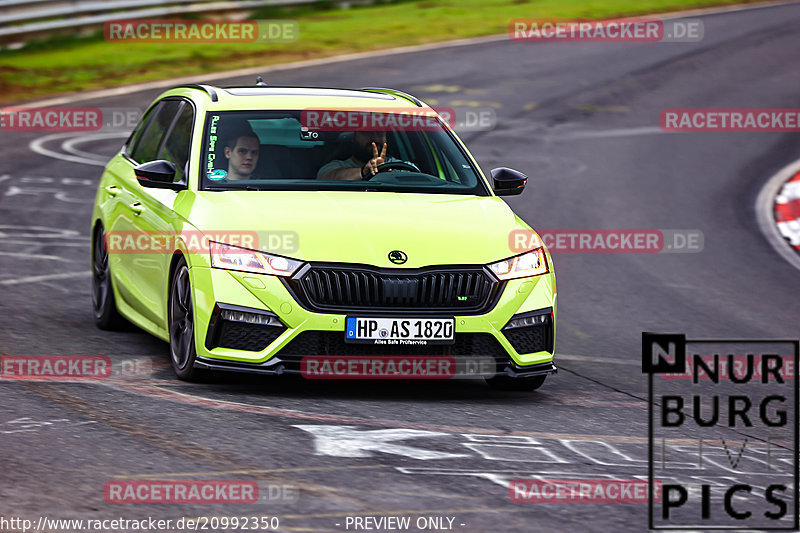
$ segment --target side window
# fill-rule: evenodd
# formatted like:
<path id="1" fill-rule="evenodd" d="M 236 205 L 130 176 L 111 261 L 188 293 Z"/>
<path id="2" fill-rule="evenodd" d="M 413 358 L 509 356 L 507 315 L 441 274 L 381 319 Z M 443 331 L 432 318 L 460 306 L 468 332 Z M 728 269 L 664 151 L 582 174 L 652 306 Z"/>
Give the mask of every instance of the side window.
<path id="1" fill-rule="evenodd" d="M 131 154 L 139 139 L 146 128 L 148 127 L 149 123 L 153 116 L 155 111 L 158 107 L 158 105 L 149 108 L 139 123 L 138 127 L 134 130 L 129 138 L 125 147 L 125 152 L 129 155 Z"/>
<path id="2" fill-rule="evenodd" d="M 175 182 L 179 182 L 185 178 L 185 174 L 187 170 L 187 163 L 189 156 L 191 136 L 194 119 L 194 112 L 192 106 L 186 102 L 172 129 L 169 133 L 158 156 L 159 159 L 164 159 L 172 162 L 176 168 Z"/>
<path id="3" fill-rule="evenodd" d="M 142 133 L 138 138 L 132 148 L 131 155 L 132 159 L 140 163 L 151 161 L 157 159 L 157 155 L 162 137 L 170 125 L 181 104 L 179 100 L 165 100 L 160 102 L 155 110 L 153 118 L 147 123 Z"/>

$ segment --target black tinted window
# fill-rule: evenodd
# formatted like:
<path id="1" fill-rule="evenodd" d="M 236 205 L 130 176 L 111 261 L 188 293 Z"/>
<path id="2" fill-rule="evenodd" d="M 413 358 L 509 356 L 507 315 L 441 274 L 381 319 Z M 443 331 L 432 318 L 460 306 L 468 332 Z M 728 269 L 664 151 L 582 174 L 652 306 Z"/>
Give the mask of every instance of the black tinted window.
<path id="1" fill-rule="evenodd" d="M 153 118 L 147 123 L 132 149 L 131 156 L 134 160 L 140 163 L 156 160 L 161 140 L 164 134 L 169 127 L 182 102 L 175 100 L 165 100 L 158 104 L 155 110 Z"/>
<path id="2" fill-rule="evenodd" d="M 184 179 L 187 170 L 186 166 L 189 156 L 190 144 L 194 115 L 192 106 L 187 103 L 180 112 L 180 114 L 173 128 L 166 139 L 158 158 L 167 160 L 171 162 L 175 165 L 176 169 L 175 182 L 180 181 Z"/>
<path id="3" fill-rule="evenodd" d="M 131 135 L 126 146 L 126 153 L 131 154 L 139 139 L 153 117 L 154 113 L 158 106 L 152 106 L 145 114 L 137 127 Z"/>

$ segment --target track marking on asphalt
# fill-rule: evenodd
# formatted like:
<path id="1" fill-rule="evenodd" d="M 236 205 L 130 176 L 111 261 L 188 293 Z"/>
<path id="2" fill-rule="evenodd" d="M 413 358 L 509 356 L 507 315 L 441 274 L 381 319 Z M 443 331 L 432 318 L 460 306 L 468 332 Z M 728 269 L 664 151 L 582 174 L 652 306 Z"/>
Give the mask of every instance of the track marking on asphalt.
<path id="1" fill-rule="evenodd" d="M 70 423 L 69 426 L 77 426 L 97 423 L 94 421 L 73 422 L 68 419 L 64 419 L 36 420 L 30 417 L 21 417 L 6 422 L 2 424 L 12 428 L 7 430 L 0 430 L 0 434 L 26 433 L 37 432 L 42 429 L 53 428 L 56 424 L 65 425 L 62 423 Z"/>
<path id="2" fill-rule="evenodd" d="M 0 240 L 0 244 L 16 244 L 28 246 L 50 246 L 73 247 L 80 247 L 84 248 L 87 246 L 86 243 L 73 242 L 73 243 L 45 242 L 35 241 L 13 240 Z M 74 213 L 74 211 L 63 211 L 65 212 Z M 48 210 L 48 212 L 53 212 L 53 210 Z"/>
<path id="3" fill-rule="evenodd" d="M 115 136 L 109 133 L 97 135 L 84 135 L 70 139 L 62 143 L 62 149 L 71 154 L 88 159 L 95 159 L 105 165 L 108 161 L 108 157 L 98 154 L 83 151 L 76 148 L 75 145 L 80 144 L 98 139 L 107 139 L 109 136 L 114 137 Z M 122 136 L 126 138 L 130 135 L 130 132 L 121 132 Z"/>
<path id="4" fill-rule="evenodd" d="M 193 405 L 199 407 L 226 409 L 235 411 L 317 421 L 382 427 L 416 429 L 454 433 L 471 433 L 495 435 L 508 435 L 508 431 L 492 428 L 462 427 L 432 424 L 410 423 L 401 421 L 307 412 L 289 409 L 254 405 L 226 400 L 219 400 L 172 390 L 152 383 L 117 380 L 102 380 L 94 383 L 107 386 L 135 394 Z M 509 435 L 557 439 L 585 440 L 589 441 L 600 440 L 611 442 L 646 443 L 647 439 L 623 435 L 593 435 L 541 432 L 513 431 Z"/>
<path id="5" fill-rule="evenodd" d="M 83 239 L 88 240 L 90 236 L 82 234 L 76 230 L 39 226 L 11 225 L 4 225 L 0 224 L 0 238 L 4 238 L 9 236 L 19 238 L 35 238 L 72 239 Z M 12 233 L 15 230 L 20 230 L 24 232 L 20 234 Z"/>
<path id="6" fill-rule="evenodd" d="M 375 452 L 394 454 L 418 460 L 428 460 L 462 458 L 469 456 L 466 454 L 456 454 L 421 448 L 395 443 L 401 440 L 450 436 L 446 433 L 408 429 L 358 430 L 351 426 L 295 425 L 292 426 L 311 434 L 314 438 L 315 455 L 355 458 L 373 457 Z"/>
<path id="7" fill-rule="evenodd" d="M 671 132 L 666 132 L 659 127 L 655 126 L 645 126 L 643 127 L 637 127 L 614 129 L 609 129 L 598 131 L 580 131 L 546 134 L 546 139 L 554 141 L 587 139 L 610 138 L 656 134 L 675 134 Z"/>
<path id="8" fill-rule="evenodd" d="M 46 281 L 75 278 L 80 277 L 88 277 L 91 275 L 91 271 L 83 271 L 79 272 L 65 273 L 34 276 L 19 278 L 8 279 L 0 281 L 0 285 L 15 285 L 29 283 L 34 283 Z"/>
<path id="9" fill-rule="evenodd" d="M 413 423 L 399 421 L 322 413 L 317 413 L 210 398 L 195 394 L 174 390 L 170 387 L 183 385 L 150 379 L 154 373 L 164 368 L 168 364 L 152 356 L 150 360 L 132 359 L 123 360 L 113 363 L 122 370 L 108 379 L 99 380 L 93 383 L 106 386 L 129 393 L 208 408 L 214 408 L 322 422 L 340 423 L 439 432 L 451 434 L 504 435 L 510 439 L 544 438 L 553 439 L 567 439 L 593 441 L 598 439 L 610 442 L 636 443 L 647 442 L 644 439 L 620 435 L 589 435 L 558 433 L 517 431 L 509 432 L 497 429 Z M 571 355 L 556 355 L 556 361 L 560 358 L 599 363 L 607 363 L 637 366 L 639 364 L 627 360 Z M 595 401 L 575 399 L 579 404 L 644 408 L 645 402 Z M 52 383 L 71 382 L 70 378 L 61 380 L 47 380 Z"/>
<path id="10" fill-rule="evenodd" d="M 67 262 L 71 262 L 71 260 L 58 256 L 38 254 L 32 254 L 13 252 L 6 252 L 0 251 L 0 256 L 19 257 L 23 258 L 53 260 Z"/>
<path id="11" fill-rule="evenodd" d="M 504 107 L 501 103 L 492 101 L 482 101 L 472 100 L 456 99 L 448 102 L 449 105 L 456 107 L 472 107 L 476 108 L 481 107 L 489 107 L 497 109 Z"/>
<path id="12" fill-rule="evenodd" d="M 150 444 L 167 453 L 177 453 L 194 461 L 202 461 L 228 468 L 240 466 L 234 459 L 220 454 L 215 450 L 203 446 L 196 442 L 186 443 L 172 437 L 172 436 L 119 413 L 105 410 L 97 405 L 89 403 L 85 398 L 72 394 L 63 387 L 52 387 L 46 382 L 27 382 L 26 386 L 29 391 L 58 405 L 66 407 L 111 429 L 119 431 L 142 442 Z M 360 509 L 371 504 L 360 498 L 339 494 L 338 488 L 305 481 L 301 483 L 296 479 L 273 475 L 260 478 L 275 483 L 300 487 L 300 492 L 323 499 L 346 508 Z"/>
<path id="13" fill-rule="evenodd" d="M 101 139 L 112 138 L 125 138 L 129 136 L 129 132 L 108 132 L 101 134 L 80 134 L 78 135 L 74 132 L 60 133 L 47 135 L 35 139 L 29 143 L 29 149 L 34 152 L 44 156 L 69 162 L 104 167 L 109 159 L 97 154 L 90 154 L 76 150 L 73 145 L 101 138 Z M 64 151 L 73 153 L 65 153 L 57 152 L 45 147 L 45 143 L 57 140 L 63 140 L 61 146 Z"/>
<path id="14" fill-rule="evenodd" d="M 641 361 L 634 361 L 607 357 L 599 357 L 564 354 L 559 354 L 557 353 L 555 357 L 556 361 L 563 359 L 564 360 L 570 360 L 586 362 L 591 362 L 605 364 L 616 364 L 630 366 L 641 366 Z"/>
<path id="15" fill-rule="evenodd" d="M 582 111 L 599 112 L 627 113 L 631 110 L 628 106 L 620 105 L 607 105 L 585 104 L 571 104 L 568 106 Z"/>
<path id="16" fill-rule="evenodd" d="M 800 160 L 796 160 L 783 168 L 777 173 L 768 179 L 761 189 L 756 199 L 755 205 L 756 217 L 759 228 L 767 241 L 777 253 L 794 267 L 800 270 L 800 256 L 783 237 L 777 227 L 774 217 L 774 199 L 785 182 L 800 170 Z"/>
<path id="17" fill-rule="evenodd" d="M 225 475 L 254 475 L 270 473 L 293 472 L 307 472 L 353 470 L 358 470 L 388 468 L 394 468 L 388 465 L 378 464 L 372 464 L 370 465 L 359 465 L 312 467 L 304 467 L 269 469 L 246 469 L 211 471 L 177 472 L 168 472 L 140 474 L 113 475 L 110 477 L 129 479 L 149 479 L 153 478 L 158 479 L 165 476 L 172 478 L 175 477 L 195 477 Z"/>
<path id="18" fill-rule="evenodd" d="M 413 87 L 414 90 L 418 90 L 424 92 L 434 92 L 457 93 L 462 92 L 464 88 L 460 86 L 456 85 L 433 84 L 429 85 L 422 85 Z"/>

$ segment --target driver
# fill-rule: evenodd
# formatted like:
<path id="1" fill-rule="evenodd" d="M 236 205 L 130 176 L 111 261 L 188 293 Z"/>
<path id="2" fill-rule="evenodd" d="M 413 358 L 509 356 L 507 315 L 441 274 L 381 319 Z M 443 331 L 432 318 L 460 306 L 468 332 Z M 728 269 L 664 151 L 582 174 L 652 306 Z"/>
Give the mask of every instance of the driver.
<path id="1" fill-rule="evenodd" d="M 259 140 L 253 130 L 248 127 L 237 129 L 227 136 L 224 146 L 224 156 L 228 161 L 227 180 L 244 180 L 257 179 L 252 175 L 258 163 L 260 147 Z"/>
<path id="2" fill-rule="evenodd" d="M 336 180 L 361 180 L 368 179 L 378 173 L 377 169 L 381 164 L 401 161 L 390 156 L 386 156 L 387 149 L 386 138 L 386 132 L 355 131 L 353 139 L 353 154 L 350 158 L 343 160 L 334 160 L 321 167 L 317 174 L 317 179 Z M 377 146 L 382 146 L 380 153 Z"/>

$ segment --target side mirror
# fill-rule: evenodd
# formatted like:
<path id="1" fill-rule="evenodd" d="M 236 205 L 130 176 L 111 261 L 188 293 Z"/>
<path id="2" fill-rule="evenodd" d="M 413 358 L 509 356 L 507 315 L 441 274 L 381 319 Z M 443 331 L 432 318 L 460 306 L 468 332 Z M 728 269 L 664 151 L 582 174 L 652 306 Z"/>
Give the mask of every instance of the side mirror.
<path id="1" fill-rule="evenodd" d="M 493 179 L 493 188 L 495 193 L 499 196 L 504 196 L 517 195 L 522 193 L 527 182 L 527 176 L 515 170 L 504 167 L 500 167 L 491 170 L 491 175 Z"/>
<path id="2" fill-rule="evenodd" d="M 186 185 L 182 183 L 176 183 L 173 181 L 176 173 L 176 169 L 173 163 L 165 160 L 156 160 L 150 162 L 144 163 L 135 167 L 134 172 L 140 185 L 145 187 L 166 189 L 179 190 L 185 189 Z"/>

